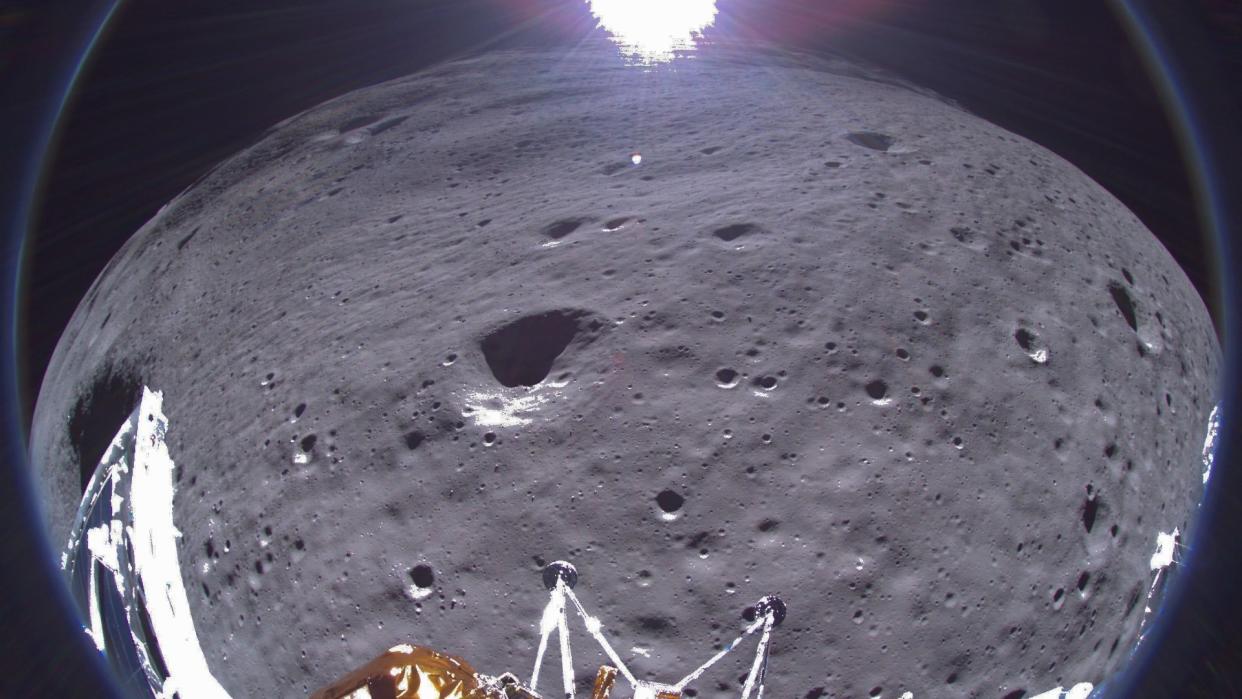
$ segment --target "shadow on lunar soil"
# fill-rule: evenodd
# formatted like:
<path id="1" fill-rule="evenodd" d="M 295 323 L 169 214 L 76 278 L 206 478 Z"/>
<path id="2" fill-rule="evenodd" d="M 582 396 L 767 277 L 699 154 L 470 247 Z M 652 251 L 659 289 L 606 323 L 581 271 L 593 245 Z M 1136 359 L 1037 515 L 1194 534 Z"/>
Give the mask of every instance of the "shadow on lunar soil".
<path id="1" fill-rule="evenodd" d="M 124 421 L 137 405 L 142 384 L 140 379 L 129 370 L 109 367 L 101 371 L 87 392 L 80 396 L 73 409 L 68 425 L 71 442 L 80 465 L 81 489 L 85 490 L 94 471 L 94 467 L 102 458 L 116 430 L 116 426 Z"/>

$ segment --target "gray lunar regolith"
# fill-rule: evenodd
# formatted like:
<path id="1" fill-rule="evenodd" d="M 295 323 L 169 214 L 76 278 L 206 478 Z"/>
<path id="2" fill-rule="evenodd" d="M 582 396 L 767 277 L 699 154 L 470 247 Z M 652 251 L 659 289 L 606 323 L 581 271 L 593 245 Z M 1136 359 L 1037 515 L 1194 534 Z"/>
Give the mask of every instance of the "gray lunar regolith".
<path id="1" fill-rule="evenodd" d="M 31 447 L 54 542 L 64 542 L 81 492 L 81 459 L 93 464 L 144 384 L 163 392 L 177 474 L 181 567 L 210 670 L 235 697 L 291 696 L 323 685 L 396 643 L 413 642 L 460 655 L 482 672 L 529 674 L 546 594 L 538 573 L 546 561 L 570 559 L 582 575 L 576 591 L 640 677 L 674 682 L 738 633 L 745 608 L 767 593 L 783 597 L 790 616 L 774 634 L 767 692 L 776 697 L 1000 697 L 1104 678 L 1122 664 L 1138 635 L 1157 532 L 1186 526 L 1202 494 L 1200 447 L 1215 391 L 1220 351 L 1204 305 L 1177 264 L 1129 210 L 1067 162 L 946 102 L 846 63 L 722 51 L 657 69 L 635 69 L 589 48 L 571 56 L 521 52 L 478 56 L 338 98 L 281 124 L 168 204 L 121 249 L 82 302 L 57 348 L 39 396 Z M 741 649 L 692 685 L 699 697 L 737 695 L 751 656 Z M 570 623 L 583 688 L 602 659 L 575 618 Z"/>

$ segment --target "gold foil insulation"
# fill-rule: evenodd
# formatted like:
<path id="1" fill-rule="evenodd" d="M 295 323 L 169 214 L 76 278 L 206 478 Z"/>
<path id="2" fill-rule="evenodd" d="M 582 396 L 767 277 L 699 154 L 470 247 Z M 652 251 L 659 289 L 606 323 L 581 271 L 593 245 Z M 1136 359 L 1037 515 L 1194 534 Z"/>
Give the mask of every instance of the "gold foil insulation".
<path id="1" fill-rule="evenodd" d="M 311 699 L 491 699 L 493 695 L 480 682 L 474 670 L 464 660 L 426 648 L 404 644 L 395 647 L 332 684 L 311 695 Z"/>
<path id="2" fill-rule="evenodd" d="M 615 682 L 618 672 L 617 668 L 606 665 L 602 665 L 599 669 L 593 686 L 592 699 L 608 699 L 612 688 Z"/>

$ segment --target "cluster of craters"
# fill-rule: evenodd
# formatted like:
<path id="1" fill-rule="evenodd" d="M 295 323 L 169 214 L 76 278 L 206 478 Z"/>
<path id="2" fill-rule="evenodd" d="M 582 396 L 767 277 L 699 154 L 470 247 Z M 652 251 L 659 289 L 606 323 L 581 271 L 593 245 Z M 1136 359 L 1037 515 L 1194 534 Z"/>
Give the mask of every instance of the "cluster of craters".
<path id="1" fill-rule="evenodd" d="M 1122 665 L 1139 632 L 1155 533 L 1185 527 L 1201 492 L 1200 452 L 1218 365 L 1218 348 L 1203 305 L 1165 250 L 1117 201 L 1054 154 L 917 91 L 842 65 L 702 57 L 673 71 L 637 72 L 536 53 L 476 57 L 337 99 L 285 123 L 186 191 L 138 233 L 89 292 L 54 357 L 39 399 L 31 447 L 56 541 L 64 539 L 85 480 L 144 384 L 163 392 L 177 477 L 176 513 L 196 629 L 215 676 L 239 698 L 315 689 L 399 642 L 426 644 L 464 657 L 483 672 L 529 671 L 546 594 L 538 575 L 549 560 L 571 560 L 583 576 L 576 589 L 639 676 L 673 682 L 731 641 L 765 594 L 780 594 L 790 615 L 775 635 L 766 691 L 784 696 L 1024 696 L 1053 686 L 1100 680 Z M 700 697 L 735 695 L 750 665 L 741 648 L 689 688 Z M 589 684 L 589 638 L 571 622 L 580 679 Z"/>

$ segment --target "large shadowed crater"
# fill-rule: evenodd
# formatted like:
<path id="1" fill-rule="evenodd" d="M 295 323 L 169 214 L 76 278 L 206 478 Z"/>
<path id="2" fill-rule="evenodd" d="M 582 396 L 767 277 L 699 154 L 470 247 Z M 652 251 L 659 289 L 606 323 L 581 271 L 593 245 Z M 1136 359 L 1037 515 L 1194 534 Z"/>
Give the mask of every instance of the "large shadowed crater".
<path id="1" fill-rule="evenodd" d="M 507 387 L 533 386 L 546 379 L 556 359 L 576 340 L 589 340 L 603 328 L 603 323 L 586 310 L 560 309 L 522 317 L 490 332 L 481 342 L 481 348 L 489 368 L 498 382 Z"/>
<path id="2" fill-rule="evenodd" d="M 1129 294 L 1121 284 L 1114 282 L 1110 282 L 1108 286 L 1108 290 L 1112 299 L 1118 310 L 1131 329 L 1137 331 L 1137 315 L 1135 305 Z"/>
<path id="3" fill-rule="evenodd" d="M 81 488 L 84 493 L 95 470 L 116 433 L 138 404 L 143 381 L 129 369 L 108 367 L 99 373 L 87 392 L 79 397 L 70 416 L 68 425 L 70 442 L 79 465 Z"/>
<path id="4" fill-rule="evenodd" d="M 728 242 L 734 241 L 744 236 L 755 235 L 763 233 L 763 229 L 755 223 L 744 222 L 732 224 L 715 229 L 712 233 L 718 239 Z"/>
<path id="5" fill-rule="evenodd" d="M 886 152 L 894 145 L 896 139 L 886 134 L 867 131 L 861 131 L 857 132 L 852 132 L 846 135 L 846 139 L 855 144 L 862 147 L 877 151 Z"/>
<path id="6" fill-rule="evenodd" d="M 556 221 L 543 227 L 542 231 L 543 235 L 554 240 L 559 240 L 566 237 L 580 228 L 588 220 L 584 218 L 568 218 Z"/>

